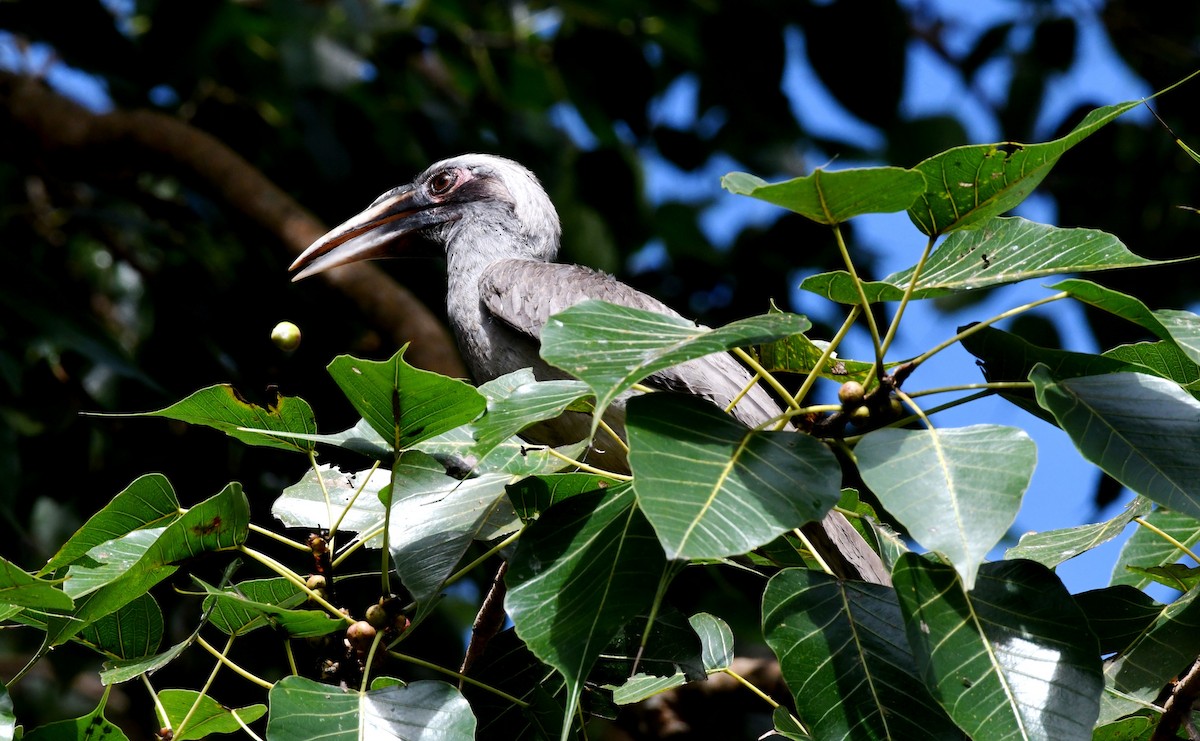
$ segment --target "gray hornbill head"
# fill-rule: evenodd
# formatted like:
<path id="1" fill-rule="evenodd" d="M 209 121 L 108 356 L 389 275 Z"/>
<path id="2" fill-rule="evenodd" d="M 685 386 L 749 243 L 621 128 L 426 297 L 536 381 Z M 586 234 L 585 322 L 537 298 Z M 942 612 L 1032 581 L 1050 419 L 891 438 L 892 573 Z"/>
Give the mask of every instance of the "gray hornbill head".
<path id="1" fill-rule="evenodd" d="M 364 210 L 318 239 L 294 261 L 289 270 L 299 270 L 293 281 L 349 263 L 398 255 L 417 237 L 425 237 L 444 247 L 452 267 L 462 259 L 481 260 L 520 258 L 548 261 L 556 257 L 561 229 L 557 212 L 536 177 L 528 169 L 511 160 L 487 154 L 467 154 L 437 162 L 418 176 L 412 183 L 387 191 Z"/>

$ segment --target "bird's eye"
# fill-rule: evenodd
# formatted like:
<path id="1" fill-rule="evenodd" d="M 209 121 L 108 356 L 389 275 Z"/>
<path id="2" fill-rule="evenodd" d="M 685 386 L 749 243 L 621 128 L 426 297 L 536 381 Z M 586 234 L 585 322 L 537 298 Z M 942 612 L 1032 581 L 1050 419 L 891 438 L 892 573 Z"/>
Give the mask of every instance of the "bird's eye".
<path id="1" fill-rule="evenodd" d="M 442 171 L 434 175 L 429 182 L 429 189 L 435 195 L 440 196 L 444 195 L 450 191 L 456 183 L 457 179 L 454 171 Z"/>

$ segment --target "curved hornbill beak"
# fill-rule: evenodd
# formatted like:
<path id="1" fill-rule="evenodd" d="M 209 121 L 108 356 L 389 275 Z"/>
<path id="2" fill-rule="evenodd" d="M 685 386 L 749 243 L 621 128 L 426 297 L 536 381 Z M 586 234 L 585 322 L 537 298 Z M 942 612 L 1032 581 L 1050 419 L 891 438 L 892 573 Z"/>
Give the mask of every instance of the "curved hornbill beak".
<path id="1" fill-rule="evenodd" d="M 336 227 L 310 245 L 289 267 L 290 271 L 301 270 L 291 280 L 297 281 L 329 269 L 354 262 L 391 256 L 403 248 L 421 231 L 456 218 L 443 201 L 432 201 L 421 188 L 408 184 L 394 189 L 383 194 L 365 210 Z"/>

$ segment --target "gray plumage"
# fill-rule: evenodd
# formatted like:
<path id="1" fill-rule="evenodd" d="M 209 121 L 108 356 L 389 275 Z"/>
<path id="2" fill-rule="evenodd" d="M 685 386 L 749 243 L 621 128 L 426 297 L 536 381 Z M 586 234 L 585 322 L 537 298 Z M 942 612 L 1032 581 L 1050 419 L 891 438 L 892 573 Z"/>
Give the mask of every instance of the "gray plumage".
<path id="1" fill-rule="evenodd" d="M 566 378 L 563 372 L 546 364 L 539 355 L 541 329 L 550 316 L 588 298 L 678 316 L 670 307 L 600 272 L 577 266 L 553 263 L 559 248 L 560 228 L 558 214 L 534 174 L 514 161 L 490 155 L 468 154 L 435 163 L 408 185 L 387 192 L 360 215 L 335 228 L 298 258 L 291 269 L 303 268 L 296 279 L 349 262 L 388 256 L 398 244 L 417 236 L 424 236 L 445 248 L 448 272 L 447 315 L 467 366 L 478 384 L 529 366 L 539 379 Z M 729 354 L 714 354 L 651 375 L 646 384 L 701 396 L 724 408 L 740 393 L 752 376 Z M 888 570 L 841 514 L 832 511 L 819 525 L 805 526 L 805 533 L 839 575 L 890 584 Z M 538 443 L 561 444 L 583 438 L 591 427 L 586 415 L 568 414 L 521 433 Z M 747 426 L 755 426 L 779 414 L 780 408 L 766 391 L 757 385 L 739 401 L 732 414 Z M 629 470 L 620 447 L 601 437 L 594 442 L 588 460 L 615 470 Z M 624 398 L 619 398 L 605 415 L 606 422 L 621 435 L 624 431 Z"/>

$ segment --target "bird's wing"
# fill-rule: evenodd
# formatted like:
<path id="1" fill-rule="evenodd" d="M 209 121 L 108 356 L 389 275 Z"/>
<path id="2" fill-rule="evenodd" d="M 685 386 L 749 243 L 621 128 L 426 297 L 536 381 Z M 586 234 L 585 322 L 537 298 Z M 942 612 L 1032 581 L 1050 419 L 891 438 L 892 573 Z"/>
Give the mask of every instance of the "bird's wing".
<path id="1" fill-rule="evenodd" d="M 500 261 L 487 268 L 480 280 L 481 298 L 490 313 L 518 331 L 540 341 L 541 330 L 550 316 L 586 299 L 597 299 L 620 305 L 680 317 L 678 313 L 660 301 L 629 286 L 604 273 L 575 265 L 513 259 Z M 649 385 L 704 397 L 723 407 L 727 406 L 751 380 L 751 375 L 731 355 L 719 353 L 678 365 L 655 374 L 646 380 Z M 740 400 L 733 415 L 751 427 L 779 414 L 779 407 L 763 389 L 757 386 Z"/>

